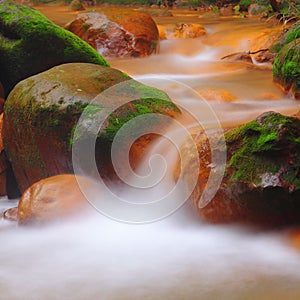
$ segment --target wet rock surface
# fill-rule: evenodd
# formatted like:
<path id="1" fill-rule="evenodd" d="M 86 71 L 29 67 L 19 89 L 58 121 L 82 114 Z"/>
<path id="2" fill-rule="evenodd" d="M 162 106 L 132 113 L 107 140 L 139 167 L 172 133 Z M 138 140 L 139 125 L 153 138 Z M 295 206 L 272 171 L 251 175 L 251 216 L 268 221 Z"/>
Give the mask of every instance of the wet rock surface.
<path id="1" fill-rule="evenodd" d="M 274 62 L 273 71 L 273 75 L 274 81 L 280 85 L 286 93 L 290 93 L 294 99 L 300 99 L 300 54 L 299 56 L 300 50 L 300 37 L 294 41 L 292 41 L 284 46 L 277 55 Z"/>
<path id="2" fill-rule="evenodd" d="M 91 189 L 94 188 L 94 183 L 86 178 L 67 174 L 63 175 L 59 175 L 47 178 L 35 183 L 24 192 L 19 202 L 18 207 L 17 217 L 19 224 L 23 225 L 28 224 L 43 224 L 58 220 L 63 220 L 66 218 L 79 213 L 88 209 L 89 205 L 88 201 L 78 185 L 78 181 L 82 184 Z M 12 214 L 16 214 L 14 210 Z"/>
<path id="3" fill-rule="evenodd" d="M 9 221 L 13 222 L 17 222 L 18 220 L 18 207 L 12 207 L 14 208 L 10 208 L 4 211 L 2 215 L 3 219 Z"/>
<path id="4" fill-rule="evenodd" d="M 76 36 L 56 25 L 36 10 L 28 6 L 8 1 L 0 0 L 0 63 L 0 80 L 4 87 L 6 96 L 18 82 L 30 76 L 46 70 L 52 67 L 63 63 L 74 62 L 85 62 L 103 65 L 109 64 L 89 45 Z"/>
<path id="5" fill-rule="evenodd" d="M 93 47 L 106 57 L 144 57 L 156 52 L 158 50 L 159 40 L 159 35 L 157 27 L 152 18 L 147 14 L 135 11 L 126 11 L 117 13 L 101 12 L 91 12 L 79 14 L 75 20 L 66 25 L 66 29 L 74 33 Z"/>
<path id="6" fill-rule="evenodd" d="M 300 119 L 284 116 L 278 113 L 270 112 L 262 115 L 253 121 L 225 133 L 226 149 L 216 147 L 212 151 L 207 137 L 200 134 L 195 139 L 199 150 L 200 169 L 197 184 L 190 198 L 194 203 L 201 217 L 208 222 L 219 223 L 229 223 L 234 222 L 245 223 L 270 227 L 287 225 L 300 223 L 300 128 Z M 199 201 L 205 188 L 212 188 L 206 186 L 208 176 L 217 167 L 212 165 L 211 152 L 217 157 L 223 151 L 227 152 L 227 163 L 225 173 L 220 186 L 215 195 L 204 208 Z M 197 168 L 194 164 L 193 155 L 189 154 L 188 146 L 186 149 L 184 173 L 187 182 L 191 181 L 191 170 Z M 218 142 L 218 136 L 214 137 Z"/>
<path id="7" fill-rule="evenodd" d="M 189 24 L 181 23 L 182 24 L 177 24 L 175 28 L 174 29 L 173 33 L 176 38 L 197 38 L 202 36 L 206 34 L 206 31 L 204 27 L 200 24 L 192 24 L 194 23 Z"/>
<path id="8" fill-rule="evenodd" d="M 118 70 L 93 64 L 74 63 L 61 65 L 27 79 L 19 83 L 10 94 L 5 105 L 5 118 L 3 132 L 4 143 L 7 155 L 12 164 L 18 183 L 22 192 L 34 183 L 44 178 L 59 174 L 73 173 L 72 156 L 72 148 L 75 143 L 89 141 L 90 136 L 97 137 L 95 149 L 96 160 L 99 171 L 104 177 L 111 178 L 113 174 L 111 163 L 111 145 L 116 133 L 128 121 L 140 115 L 147 114 L 153 118 L 137 128 L 132 125 L 127 131 L 123 138 L 125 144 L 126 137 L 146 129 L 166 126 L 159 118 L 160 114 L 172 117 L 178 115 L 180 111 L 164 92 L 133 80 L 127 75 Z M 83 112 L 85 112 L 85 121 L 77 132 L 77 123 Z M 102 116 L 97 113 L 112 109 L 113 111 Z M 96 122 L 102 123 L 101 128 L 93 127 Z M 101 92 L 111 88 L 103 97 Z M 85 159 L 89 160 L 90 155 L 86 154 Z"/>

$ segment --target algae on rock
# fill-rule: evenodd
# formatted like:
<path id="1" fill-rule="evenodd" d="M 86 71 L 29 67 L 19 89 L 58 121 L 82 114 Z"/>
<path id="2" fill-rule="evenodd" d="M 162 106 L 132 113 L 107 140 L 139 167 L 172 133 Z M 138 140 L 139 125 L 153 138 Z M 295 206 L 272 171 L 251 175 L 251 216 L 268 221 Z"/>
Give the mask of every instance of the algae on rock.
<path id="1" fill-rule="evenodd" d="M 109 66 L 100 54 L 85 42 L 70 32 L 56 25 L 39 12 L 31 7 L 13 2 L 4 0 L 0 0 L 0 81 L 3 85 L 7 95 L 18 82 L 28 77 L 36 74 L 63 63 L 74 62 L 83 62 L 92 63 Z"/>

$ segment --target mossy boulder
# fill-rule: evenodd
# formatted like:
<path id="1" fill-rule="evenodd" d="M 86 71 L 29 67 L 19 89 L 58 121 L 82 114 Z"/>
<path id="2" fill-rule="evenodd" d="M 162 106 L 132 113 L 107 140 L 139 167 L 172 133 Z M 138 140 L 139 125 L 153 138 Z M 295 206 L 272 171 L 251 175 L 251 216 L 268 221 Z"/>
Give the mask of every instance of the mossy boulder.
<path id="1" fill-rule="evenodd" d="M 116 133 L 126 122 L 139 115 L 151 113 L 155 116 L 159 114 L 174 116 L 180 113 L 179 109 L 175 106 L 164 92 L 142 84 L 133 80 L 127 75 L 118 70 L 94 64 L 78 63 L 71 63 L 58 66 L 24 80 L 17 84 L 8 97 L 5 104 L 5 117 L 3 135 L 6 152 L 11 163 L 22 192 L 33 183 L 50 176 L 73 172 L 72 159 L 72 149 L 73 143 L 81 139 L 88 138 L 88 133 L 80 131 L 74 136 L 77 122 L 84 110 L 91 122 L 97 117 L 97 113 L 104 108 L 116 107 L 117 100 L 123 103 L 108 117 L 98 133 L 96 145 L 96 159 L 98 168 L 103 176 L 109 178 L 113 176 L 111 169 L 111 144 Z M 106 98 L 96 96 L 107 89 L 128 81 L 128 84 L 110 92 Z M 154 128 L 165 125 L 155 119 L 144 126 L 147 128 Z M 129 98 L 134 100 L 128 103 L 122 101 Z M 93 104 L 89 105 L 92 100 Z"/>
<path id="2" fill-rule="evenodd" d="M 72 0 L 70 4 L 70 9 L 73 11 L 81 11 L 86 9 L 84 7 L 81 0 Z"/>
<path id="3" fill-rule="evenodd" d="M 279 84 L 286 93 L 290 93 L 291 96 L 296 99 L 300 99 L 300 56 L 299 52 L 300 46 L 300 21 L 298 21 L 289 28 L 288 31 L 284 32 L 281 37 L 277 42 L 272 45 L 272 51 L 277 53 L 275 59 L 273 67 L 273 77 L 275 82 Z"/>
<path id="4" fill-rule="evenodd" d="M 269 12 L 270 8 L 268 7 L 270 6 L 260 5 L 256 3 L 254 3 L 248 6 L 248 14 L 251 16 L 259 16 L 257 15 L 263 16 L 267 16 Z"/>
<path id="5" fill-rule="evenodd" d="M 208 175 L 217 167 L 212 165 L 211 152 L 217 157 L 225 150 L 222 146 L 211 149 L 207 138 L 203 135 L 199 135 L 195 139 L 199 151 L 200 169 L 197 184 L 190 198 L 195 204 L 199 213 L 204 220 L 215 223 L 227 223 L 236 222 L 267 226 L 267 227 L 287 225 L 300 223 L 300 120 L 293 117 L 284 116 L 278 113 L 268 112 L 252 121 L 225 133 L 227 159 L 226 170 L 219 189 L 209 203 L 203 207 L 199 205 L 200 197 L 206 187 Z M 189 149 L 185 148 L 187 155 L 183 155 L 184 161 L 183 177 L 190 183 L 190 175 L 195 168 L 193 156 L 189 155 Z M 214 139 L 217 146 L 219 138 L 215 135 Z"/>
<path id="6" fill-rule="evenodd" d="M 90 46 L 75 35 L 64 29 L 56 25 L 36 10 L 28 6 L 4 0 L 0 0 L 0 80 L 7 95 L 11 90 L 19 81 L 57 65 L 70 62 L 83 62 L 99 64 L 108 66 L 108 63 L 103 59 L 101 55 Z"/>
<path id="7" fill-rule="evenodd" d="M 299 38 L 292 41 L 287 44 L 280 50 L 275 59 L 273 67 L 273 75 L 274 81 L 278 83 L 283 89 L 286 93 L 290 93 L 294 99 L 300 99 L 300 38 Z"/>
<path id="8" fill-rule="evenodd" d="M 150 15 L 136 11 L 120 11 L 116 12 L 112 11 L 100 12 L 94 11 L 92 12 L 78 14 L 75 20 L 67 24 L 65 28 L 74 33 L 100 52 L 104 57 L 144 57 L 156 52 L 159 44 L 159 35 L 157 27 Z"/>

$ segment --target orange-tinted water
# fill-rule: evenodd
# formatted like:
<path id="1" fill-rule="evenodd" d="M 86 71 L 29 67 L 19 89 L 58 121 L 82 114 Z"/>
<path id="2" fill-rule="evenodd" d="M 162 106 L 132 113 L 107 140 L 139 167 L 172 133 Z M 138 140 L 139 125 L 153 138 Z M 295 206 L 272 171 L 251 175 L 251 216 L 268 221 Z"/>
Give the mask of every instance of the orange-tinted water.
<path id="1" fill-rule="evenodd" d="M 257 232 L 251 229 L 229 226 L 212 226 L 201 222 L 188 205 L 170 217 L 160 222 L 140 226 L 118 223 L 96 213 L 91 216 L 42 228 L 5 228 L 6 222 L 1 224 L 0 243 L 0 298 L 11 300 L 26 299 L 41 300 L 70 299 L 74 300 L 99 299 L 178 299 L 204 300 L 213 299 L 243 300 L 248 299 L 300 299 L 300 254 L 289 243 L 282 232 Z M 251 42 L 263 31 L 273 26 L 254 19 L 248 20 L 227 18 L 199 19 L 196 13 L 183 14 L 178 12 L 178 16 L 171 18 L 156 18 L 157 22 L 171 28 L 176 22 L 201 22 L 209 33 L 206 37 L 196 40 L 168 40 L 161 42 L 161 54 L 141 59 L 121 59 L 109 60 L 112 66 L 123 70 L 135 78 L 150 82 L 166 90 L 174 100 L 187 108 L 202 120 L 207 121 L 205 113 L 208 103 L 225 127 L 244 122 L 267 110 L 275 110 L 291 114 L 299 110 L 298 102 L 289 99 L 273 84 L 270 66 L 255 66 L 239 62 L 224 62 L 219 59 L 229 53 L 250 49 Z M 40 10 L 61 25 L 74 18 L 74 13 L 67 12 L 65 6 L 42 7 Z M 5 200 L 1 200 L 1 209 L 10 205 Z M 146 191 L 135 197 L 151 197 Z"/>

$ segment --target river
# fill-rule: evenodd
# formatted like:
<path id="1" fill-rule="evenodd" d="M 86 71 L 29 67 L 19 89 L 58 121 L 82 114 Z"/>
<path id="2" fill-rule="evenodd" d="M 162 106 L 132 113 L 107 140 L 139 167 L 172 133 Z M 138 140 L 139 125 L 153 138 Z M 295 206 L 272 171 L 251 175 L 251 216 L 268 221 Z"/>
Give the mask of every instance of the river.
<path id="1" fill-rule="evenodd" d="M 190 204 L 186 204 L 170 216 L 154 223 L 137 225 L 116 222 L 95 211 L 78 218 L 40 228 L 21 228 L 4 221 L 0 222 L 0 298 L 6 300 L 33 299 L 39 300 L 70 299 L 74 300 L 93 299 L 179 299 L 232 299 L 300 299 L 300 252 L 292 247 L 287 231 L 262 231 L 251 228 L 227 225 L 213 225 L 202 223 Z M 186 11 L 178 12 L 174 17 L 156 18 L 157 22 L 168 29 L 178 22 L 200 22 L 206 29 L 208 36 L 193 40 L 168 39 L 161 42 L 159 54 L 139 59 L 110 59 L 111 66 L 123 70 L 137 80 L 148 82 L 165 90 L 178 104 L 194 114 L 198 119 L 206 121 L 203 107 L 210 107 L 224 128 L 243 123 L 266 111 L 273 110 L 288 114 L 296 113 L 299 109 L 298 102 L 288 98 L 272 81 L 271 67 L 266 65 L 224 61 L 219 58 L 231 53 L 251 50 L 252 44 L 264 31 L 272 30 L 275 26 L 256 19 L 222 18 L 199 18 L 197 12 Z M 68 21 L 75 13 L 67 13 L 63 7 L 52 9 L 42 7 L 41 11 L 58 23 Z M 16 201 L 1 199 L 0 204 L 1 210 L 15 205 Z M 211 99 L 212 90 L 220 96 Z"/>

